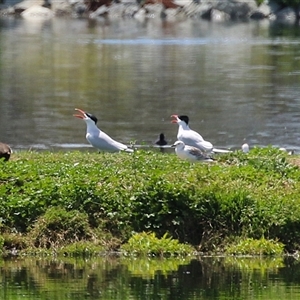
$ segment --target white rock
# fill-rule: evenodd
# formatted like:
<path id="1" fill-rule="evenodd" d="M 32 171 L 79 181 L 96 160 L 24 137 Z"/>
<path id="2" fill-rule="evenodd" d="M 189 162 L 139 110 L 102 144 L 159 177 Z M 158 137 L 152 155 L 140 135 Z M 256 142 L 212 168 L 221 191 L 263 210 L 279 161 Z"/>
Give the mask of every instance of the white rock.
<path id="1" fill-rule="evenodd" d="M 100 6 L 96 11 L 95 11 L 91 13 L 90 13 L 89 17 L 93 19 L 94 18 L 96 18 L 104 14 L 109 12 L 109 8 L 105 5 Z"/>
<path id="2" fill-rule="evenodd" d="M 225 21 L 230 19 L 230 15 L 222 11 L 220 11 L 216 9 L 212 9 L 211 12 L 211 20 L 216 22 L 220 22 Z"/>
<path id="3" fill-rule="evenodd" d="M 265 3 L 263 3 L 251 14 L 251 18 L 256 19 L 261 19 L 266 18 L 270 16 L 272 12 L 271 11 L 271 7 Z"/>
<path id="4" fill-rule="evenodd" d="M 42 20 L 51 19 L 54 15 L 53 11 L 52 11 L 49 9 L 41 6 L 35 5 L 25 10 L 25 11 L 21 13 L 21 16 L 26 19 L 35 20 Z"/>

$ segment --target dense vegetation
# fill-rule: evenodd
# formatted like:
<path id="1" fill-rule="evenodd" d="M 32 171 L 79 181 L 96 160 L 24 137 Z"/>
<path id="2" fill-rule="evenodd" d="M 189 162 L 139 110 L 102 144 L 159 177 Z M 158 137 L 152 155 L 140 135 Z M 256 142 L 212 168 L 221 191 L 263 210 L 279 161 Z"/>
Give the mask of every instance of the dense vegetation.
<path id="1" fill-rule="evenodd" d="M 93 252 L 93 246 L 106 250 L 117 250 L 136 233 L 150 232 L 155 234 L 153 241 L 157 245 L 156 237 L 174 244 L 173 239 L 196 246 L 197 251 L 216 251 L 238 249 L 239 254 L 243 252 L 241 241 L 261 240 L 267 249 L 270 245 L 263 241 L 273 241 L 279 245 L 284 244 L 287 251 L 300 249 L 300 169 L 285 152 L 271 148 L 264 149 L 252 149 L 248 155 L 239 151 L 217 157 L 216 162 L 208 164 L 193 164 L 180 160 L 173 154 L 139 150 L 134 153 L 104 154 L 81 152 L 17 152 L 8 163 L 0 162 L 0 214 L 2 237 L 0 241 L 6 248 L 55 249 L 59 251 L 67 251 L 70 247 L 83 248 Z"/>
<path id="2" fill-rule="evenodd" d="M 300 1 L 298 0 L 276 0 L 275 2 L 279 4 L 293 7 L 298 8 L 299 8 L 300 4 Z"/>

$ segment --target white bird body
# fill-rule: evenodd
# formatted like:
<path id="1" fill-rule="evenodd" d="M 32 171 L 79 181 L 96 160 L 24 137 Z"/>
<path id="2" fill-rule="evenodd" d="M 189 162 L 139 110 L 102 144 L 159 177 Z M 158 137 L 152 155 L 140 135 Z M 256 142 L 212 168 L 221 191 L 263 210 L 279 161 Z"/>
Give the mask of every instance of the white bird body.
<path id="1" fill-rule="evenodd" d="M 129 152 L 133 152 L 133 149 L 128 148 L 128 146 L 117 141 L 116 141 L 109 136 L 104 132 L 99 129 L 96 124 L 97 122 L 97 118 L 92 115 L 85 112 L 79 109 L 74 109 L 82 113 L 82 115 L 73 115 L 76 117 L 83 119 L 86 123 L 87 127 L 86 132 L 86 138 L 89 143 L 94 147 L 100 150 L 100 151 L 115 152 L 124 151 Z"/>
<path id="2" fill-rule="evenodd" d="M 213 145 L 209 142 L 204 140 L 202 136 L 198 133 L 195 131 L 190 129 L 188 125 L 181 125 L 180 123 L 179 127 L 177 137 L 178 140 L 182 141 L 187 145 L 195 147 L 203 151 L 207 152 L 211 152 L 213 148 Z"/>
<path id="3" fill-rule="evenodd" d="M 282 147 L 280 147 L 279 150 L 283 151 L 288 153 L 288 155 L 293 155 L 295 151 L 293 150 L 288 151 L 286 148 Z"/>
<path id="4" fill-rule="evenodd" d="M 241 146 L 242 152 L 247 153 L 248 153 L 250 149 L 248 144 L 246 143 L 245 143 Z"/>
<path id="5" fill-rule="evenodd" d="M 184 142 L 185 145 L 187 145 L 195 147 L 205 152 L 211 152 L 213 149 L 213 145 L 209 142 L 204 140 L 202 136 L 198 133 L 195 131 L 190 129 L 188 122 L 189 120 L 187 116 L 182 116 L 178 117 L 177 115 L 171 115 L 176 119 L 171 122 L 176 123 L 179 125 L 177 137 L 178 140 Z"/>
<path id="6" fill-rule="evenodd" d="M 186 145 L 185 144 L 183 141 L 176 141 L 172 146 L 174 149 L 175 147 L 175 152 L 178 157 L 184 160 L 188 160 L 191 162 L 203 161 L 206 162 L 213 162 L 214 160 L 197 148 L 192 146 Z"/>
<path id="7" fill-rule="evenodd" d="M 87 126 L 86 138 L 89 143 L 94 147 L 100 150 L 112 152 L 115 152 L 123 150 L 131 150 L 132 153 L 132 149 L 128 149 L 129 148 L 125 145 L 112 139 L 112 138 L 95 126 L 93 127 L 95 128 L 91 128 L 91 126 Z"/>
<path id="8" fill-rule="evenodd" d="M 231 151 L 223 149 L 218 149 L 213 147 L 212 143 L 208 141 L 204 140 L 204 138 L 197 132 L 191 129 L 190 128 L 188 124 L 189 120 L 188 116 L 184 116 L 172 115 L 171 117 L 176 118 L 171 122 L 173 123 L 177 123 L 179 126 L 178 131 L 177 138 L 179 141 L 183 141 L 185 145 L 189 145 L 190 146 L 195 147 L 204 152 L 209 153 L 215 152 L 216 153 L 226 153 L 231 152 Z"/>

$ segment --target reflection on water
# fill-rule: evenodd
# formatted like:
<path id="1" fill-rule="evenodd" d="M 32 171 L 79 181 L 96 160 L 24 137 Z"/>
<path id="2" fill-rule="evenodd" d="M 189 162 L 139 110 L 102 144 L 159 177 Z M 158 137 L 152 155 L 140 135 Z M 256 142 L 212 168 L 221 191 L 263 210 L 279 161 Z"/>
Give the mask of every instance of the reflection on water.
<path id="1" fill-rule="evenodd" d="M 0 293 L 1 299 L 68 299 L 165 299 L 180 300 L 199 299 L 215 300 L 228 299 L 236 300 L 259 299 L 265 300 L 280 299 L 298 299 L 300 295 L 299 280 L 298 276 L 300 268 L 298 261 L 293 258 L 271 258 L 267 259 L 257 258 L 228 258 L 169 259 L 123 259 L 111 258 L 77 259 L 44 259 L 30 258 L 7 260 L 1 262 L 0 274 L 2 287 Z"/>
<path id="2" fill-rule="evenodd" d="M 99 120 L 99 126 L 112 137 L 125 143 L 152 144 L 160 133 L 164 132 L 170 144 L 176 140 L 177 126 L 170 123 L 170 114 L 186 114 L 190 116 L 192 128 L 198 131 L 216 147 L 237 148 L 246 141 L 251 145 L 275 145 L 300 150 L 300 132 L 299 128 L 300 106 L 300 47 L 299 30 L 275 26 L 266 22 L 232 23 L 212 23 L 201 20 L 187 20 L 183 22 L 152 20 L 142 24 L 135 20 L 113 20 L 106 24 L 96 23 L 92 25 L 83 19 L 56 19 L 38 23 L 12 18 L 2 18 L 0 22 L 0 139 L 10 144 L 15 148 L 54 148 L 58 145 L 66 145 L 71 149 L 75 145 L 85 144 L 85 124 L 72 117 L 75 106 L 96 114 Z"/>

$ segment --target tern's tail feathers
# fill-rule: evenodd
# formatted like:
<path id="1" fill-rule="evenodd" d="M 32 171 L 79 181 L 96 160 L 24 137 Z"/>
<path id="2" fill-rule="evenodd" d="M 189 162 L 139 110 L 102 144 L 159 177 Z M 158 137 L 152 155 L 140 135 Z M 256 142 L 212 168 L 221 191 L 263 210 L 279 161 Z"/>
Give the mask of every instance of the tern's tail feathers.
<path id="1" fill-rule="evenodd" d="M 131 153 L 135 152 L 133 151 L 135 150 L 131 148 L 127 148 L 123 150 L 126 152 Z"/>
<path id="2" fill-rule="evenodd" d="M 231 150 L 223 149 L 214 148 L 213 147 L 212 152 L 217 153 L 228 153 L 233 152 Z"/>
<path id="3" fill-rule="evenodd" d="M 216 160 L 211 157 L 205 159 L 202 161 L 207 162 L 216 162 Z"/>

